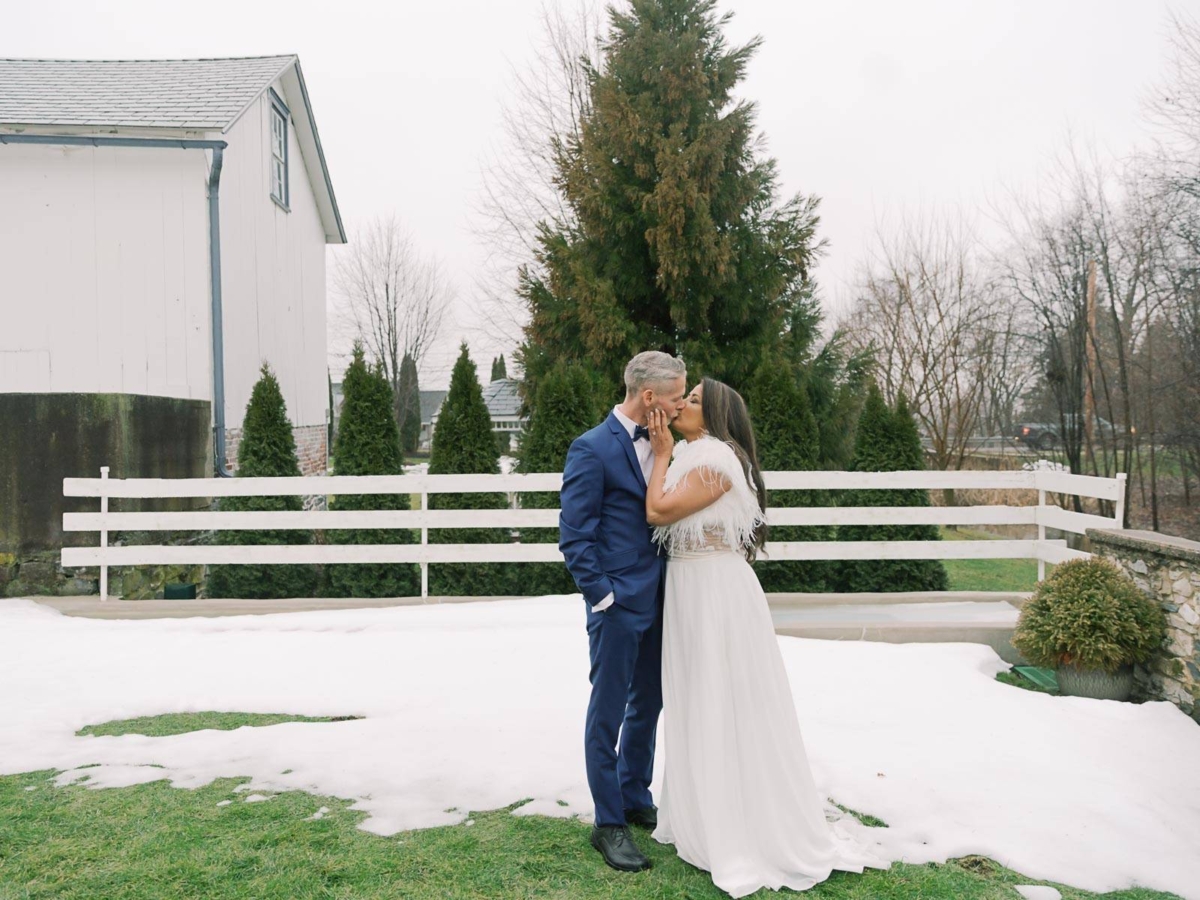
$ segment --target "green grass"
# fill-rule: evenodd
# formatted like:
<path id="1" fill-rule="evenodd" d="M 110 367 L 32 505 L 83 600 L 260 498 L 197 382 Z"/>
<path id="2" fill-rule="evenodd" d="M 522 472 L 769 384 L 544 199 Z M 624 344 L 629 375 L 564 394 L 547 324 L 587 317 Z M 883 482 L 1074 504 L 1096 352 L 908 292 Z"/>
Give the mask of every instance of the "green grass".
<path id="1" fill-rule="evenodd" d="M 887 826 L 885 822 L 877 817 L 868 814 L 864 814 L 844 806 L 831 800 L 830 802 L 839 810 L 852 816 L 865 826 L 872 827 L 886 828 Z"/>
<path id="2" fill-rule="evenodd" d="M 127 788 L 90 790 L 83 785 L 55 788 L 51 770 L 0 778 L 0 900 L 169 900 L 174 897 L 213 900 L 306 900 L 310 898 L 444 900 L 475 898 L 610 898 L 614 900 L 722 900 L 707 874 L 680 861 L 671 849 L 638 832 L 635 839 L 655 864 L 652 871 L 631 875 L 610 870 L 588 843 L 589 826 L 579 821 L 509 815 L 510 809 L 471 814 L 474 824 L 415 831 L 382 838 L 356 829 L 364 814 L 349 810 L 347 801 L 297 792 L 274 795 L 269 801 L 249 804 L 234 790 L 243 779 L 224 779 L 195 790 L 176 789 L 163 781 Z M 805 894 L 758 892 L 757 899 L 793 896 L 814 900 L 962 900 L 1013 900 L 1012 884 L 1037 883 L 982 857 L 967 857 L 944 864 L 904 865 L 859 875 L 840 872 Z M 179 733 L 180 716 L 160 726 L 151 719 L 99 726 L 90 733 L 128 732 L 132 722 L 155 734 Z M 1169 900 L 1173 895 L 1138 889 L 1103 895 L 1111 900 Z M 263 717 L 222 713 L 194 717 L 204 724 L 219 716 L 223 725 L 262 724 Z M 1067 900 L 1100 896 L 1055 884 Z M 308 819 L 323 805 L 331 811 L 321 820 Z"/>
<path id="3" fill-rule="evenodd" d="M 950 590 L 959 591 L 1032 591 L 1037 584 L 1037 562 L 1033 560 L 979 559 L 975 560 L 943 560 L 950 581 Z M 993 540 L 993 536 L 963 528 L 954 530 L 941 528 L 942 540 Z"/>
<path id="4" fill-rule="evenodd" d="M 208 729 L 221 730 L 231 730 L 246 726 L 258 727 L 290 722 L 328 722 L 349 720 L 358 717 L 312 717 L 282 714 L 265 714 L 210 712 L 177 713 L 148 717 L 112 721 L 97 725 L 86 726 L 77 732 L 77 736 L 115 736 L 134 734 L 155 737 L 167 736 Z"/>

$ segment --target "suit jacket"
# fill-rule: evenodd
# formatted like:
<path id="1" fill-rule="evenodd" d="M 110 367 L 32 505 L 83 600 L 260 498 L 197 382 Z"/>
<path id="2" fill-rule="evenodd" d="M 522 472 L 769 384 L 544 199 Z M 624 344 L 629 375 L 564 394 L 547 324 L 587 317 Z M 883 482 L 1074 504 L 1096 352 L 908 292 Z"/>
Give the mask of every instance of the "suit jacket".
<path id="1" fill-rule="evenodd" d="M 645 512 L 646 485 L 631 438 L 612 411 L 604 422 L 577 438 L 570 447 L 565 465 L 561 501 L 559 546 L 567 566 L 590 609 L 612 592 L 616 604 L 642 613 L 653 609 L 658 600 L 665 560 L 659 556 Z"/>

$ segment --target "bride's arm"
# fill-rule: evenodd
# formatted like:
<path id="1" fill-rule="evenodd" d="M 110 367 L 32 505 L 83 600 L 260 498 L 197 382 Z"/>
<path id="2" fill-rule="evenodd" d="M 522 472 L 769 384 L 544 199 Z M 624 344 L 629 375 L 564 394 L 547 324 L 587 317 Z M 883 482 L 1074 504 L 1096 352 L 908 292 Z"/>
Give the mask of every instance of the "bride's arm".
<path id="1" fill-rule="evenodd" d="M 648 423 L 654 455 L 654 466 L 647 485 L 646 512 L 648 524 L 656 526 L 670 525 L 709 506 L 732 488 L 732 484 L 723 474 L 706 467 L 698 467 L 690 472 L 668 493 L 664 491 L 664 483 L 674 444 L 664 415 L 656 410 L 650 413 Z"/>

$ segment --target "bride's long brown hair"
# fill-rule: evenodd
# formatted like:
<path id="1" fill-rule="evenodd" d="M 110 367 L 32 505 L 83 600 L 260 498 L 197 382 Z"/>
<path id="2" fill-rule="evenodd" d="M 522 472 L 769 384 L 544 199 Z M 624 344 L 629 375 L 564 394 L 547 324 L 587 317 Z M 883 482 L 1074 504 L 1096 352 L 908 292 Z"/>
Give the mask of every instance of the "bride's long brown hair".
<path id="1" fill-rule="evenodd" d="M 742 465 L 748 480 L 754 485 L 760 509 L 765 513 L 767 502 L 767 493 L 758 461 L 756 441 L 751 420 L 746 403 L 738 392 L 724 383 L 705 376 L 702 380 L 701 408 L 705 429 L 709 435 L 732 446 Z M 748 558 L 752 563 L 766 542 L 768 526 L 762 521 L 754 530 L 752 546 L 748 550 Z"/>

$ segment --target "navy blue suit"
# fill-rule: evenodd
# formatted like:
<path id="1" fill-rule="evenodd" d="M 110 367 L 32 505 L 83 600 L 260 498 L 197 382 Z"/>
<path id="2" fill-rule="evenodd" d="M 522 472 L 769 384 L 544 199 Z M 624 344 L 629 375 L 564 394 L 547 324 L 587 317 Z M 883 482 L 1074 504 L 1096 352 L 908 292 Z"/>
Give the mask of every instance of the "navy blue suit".
<path id="1" fill-rule="evenodd" d="M 650 792 L 658 717 L 662 709 L 661 656 L 664 560 L 657 552 L 645 514 L 645 482 L 630 435 L 612 412 L 605 422 L 576 439 L 568 451 L 561 494 L 560 549 L 585 601 L 591 661 L 590 679 L 592 688 L 585 724 L 585 759 L 589 786 L 596 806 L 595 825 L 626 825 L 624 810 L 644 809 L 653 805 Z M 615 603 L 598 613 L 591 610 L 612 592 Z"/>

